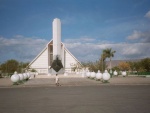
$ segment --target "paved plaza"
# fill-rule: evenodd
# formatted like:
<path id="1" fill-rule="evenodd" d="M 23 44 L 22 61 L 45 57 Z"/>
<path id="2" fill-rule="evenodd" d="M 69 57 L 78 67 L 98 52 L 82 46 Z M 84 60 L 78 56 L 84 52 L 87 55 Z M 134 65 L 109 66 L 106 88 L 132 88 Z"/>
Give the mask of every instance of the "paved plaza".
<path id="1" fill-rule="evenodd" d="M 5 88 L 0 88 L 0 113 L 149 113 L 150 111 L 150 86 L 148 85 L 99 85 L 97 86 L 73 86 L 51 87 L 47 86 L 43 87 L 25 87 Z"/>
<path id="2" fill-rule="evenodd" d="M 150 113 L 150 78 L 140 77 L 132 77 L 134 76 L 126 77 L 114 77 L 110 79 L 109 83 L 102 83 L 101 81 L 97 81 L 86 78 L 84 78 L 79 75 L 73 75 L 65 76 L 61 75 L 59 76 L 62 86 L 59 87 L 55 86 L 55 76 L 40 75 L 35 78 L 31 79 L 23 84 L 19 85 L 13 85 L 9 78 L 4 78 L 0 79 L 0 113 Z"/>
<path id="3" fill-rule="evenodd" d="M 109 83 L 104 83 L 101 81 L 96 81 L 95 79 L 83 78 L 83 77 L 79 75 L 75 75 L 65 76 L 61 75 L 59 76 L 60 80 L 60 84 L 63 86 L 81 86 L 102 85 L 150 85 L 150 78 L 138 77 L 132 77 L 134 76 L 128 77 L 114 77 L 109 80 Z M 38 76 L 37 78 L 29 80 L 29 81 L 22 85 L 25 86 L 37 86 L 41 85 L 50 86 L 55 86 L 55 76 L 48 76 L 44 75 L 42 76 Z"/>
<path id="4" fill-rule="evenodd" d="M 59 75 L 60 83 L 63 86 L 83 86 L 100 85 L 150 85 L 150 77 L 147 78 L 145 77 L 130 76 L 126 77 L 114 77 L 110 78 L 109 83 L 102 83 L 102 81 L 96 81 L 95 79 L 91 79 L 84 77 L 83 77 L 80 75 L 72 74 L 67 76 L 61 75 Z M 1 78 L 0 81 L 0 87 L 25 87 L 38 86 L 36 87 L 41 86 L 55 86 L 55 75 L 47 76 L 49 75 L 39 75 L 34 78 L 30 79 L 26 82 L 22 83 L 24 84 L 18 85 L 13 85 L 13 84 L 10 79 L 11 78 Z"/>

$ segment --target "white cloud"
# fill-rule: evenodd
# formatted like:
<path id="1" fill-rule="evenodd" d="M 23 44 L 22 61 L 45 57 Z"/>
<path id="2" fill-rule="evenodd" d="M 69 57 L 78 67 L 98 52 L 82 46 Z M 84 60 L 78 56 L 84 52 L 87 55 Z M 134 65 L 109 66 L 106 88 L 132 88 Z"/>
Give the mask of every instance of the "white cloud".
<path id="1" fill-rule="evenodd" d="M 93 38 L 92 38 L 85 36 L 83 36 L 79 38 L 65 39 L 64 42 L 67 43 L 78 43 L 80 42 L 83 43 L 81 42 L 85 43 L 97 41 Z"/>
<path id="2" fill-rule="evenodd" d="M 76 58 L 80 61 L 95 61 L 99 59 L 103 49 L 110 48 L 111 48 L 116 51 L 116 52 L 113 59 L 119 60 L 122 59 L 136 59 L 141 58 L 150 57 L 150 42 L 148 43 L 111 43 L 107 42 L 103 43 L 89 41 L 77 42 L 77 39 L 75 42 L 71 41 L 72 42 L 66 42 L 64 43 L 65 45 Z M 2 37 L 0 37 L 0 62 L 10 59 L 14 59 L 22 61 L 30 61 L 36 57 L 46 45 L 48 42 L 47 40 L 38 38 L 29 37 L 19 36 L 19 35 L 9 39 Z"/>
<path id="3" fill-rule="evenodd" d="M 76 44 L 72 43 L 65 43 L 66 47 L 70 50 L 73 55 L 75 55 L 75 57 L 81 61 L 95 61 L 99 59 L 103 49 L 110 48 L 111 48 L 116 51 L 115 55 L 114 56 L 116 57 L 112 58 L 118 60 L 123 59 L 135 59 L 149 57 L 150 55 L 150 43 L 121 43 L 113 44 L 109 43 L 105 44 L 86 43 L 80 43 Z"/>
<path id="4" fill-rule="evenodd" d="M 150 42 L 150 31 L 143 32 L 134 30 L 132 34 L 126 38 L 129 40 L 132 40 L 137 42 L 141 42 L 145 43 Z"/>
<path id="5" fill-rule="evenodd" d="M 149 18 L 150 20 L 150 11 L 148 11 L 145 15 L 145 17 Z"/>
<path id="6" fill-rule="evenodd" d="M 48 42 L 47 40 L 33 37 L 26 37 L 19 35 L 17 35 L 10 39 L 4 38 L 5 37 L 0 37 L 0 52 L 1 58 L 0 56 L 0 61 L 5 61 L 9 59 L 14 59 L 22 61 L 31 61 L 45 46 Z"/>
<path id="7" fill-rule="evenodd" d="M 141 32 L 139 31 L 134 30 L 133 34 L 127 37 L 127 39 L 132 40 L 139 39 L 141 36 Z"/>

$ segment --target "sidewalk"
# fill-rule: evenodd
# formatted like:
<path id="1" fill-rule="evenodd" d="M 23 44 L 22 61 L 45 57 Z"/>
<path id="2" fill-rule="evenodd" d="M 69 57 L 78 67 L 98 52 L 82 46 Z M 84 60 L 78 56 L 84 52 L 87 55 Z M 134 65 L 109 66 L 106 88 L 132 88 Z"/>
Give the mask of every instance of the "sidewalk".
<path id="1" fill-rule="evenodd" d="M 59 75 L 60 83 L 63 86 L 83 86 L 100 85 L 150 85 L 150 78 L 140 77 L 129 76 L 127 77 L 114 77 L 109 80 L 109 83 L 102 83 L 101 81 L 97 81 L 93 79 L 94 80 L 87 78 L 83 77 L 80 75 L 78 75 L 72 74 L 67 76 L 61 75 Z M 55 75 L 50 76 L 46 75 L 39 75 L 34 78 L 30 79 L 26 82 L 25 83 L 20 85 L 14 86 L 10 79 L 11 78 L 1 78 L 0 81 L 0 87 L 22 87 L 39 86 L 55 86 Z"/>
<path id="2" fill-rule="evenodd" d="M 13 84 L 10 79 L 11 78 L 0 78 L 0 87 L 12 86 L 11 85 Z"/>

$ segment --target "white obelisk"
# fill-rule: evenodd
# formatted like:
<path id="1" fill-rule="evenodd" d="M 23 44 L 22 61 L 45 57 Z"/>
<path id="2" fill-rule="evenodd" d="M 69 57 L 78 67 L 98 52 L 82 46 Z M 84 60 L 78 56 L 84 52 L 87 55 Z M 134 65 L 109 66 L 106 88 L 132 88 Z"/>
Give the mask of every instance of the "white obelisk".
<path id="1" fill-rule="evenodd" d="M 53 28 L 52 26 L 53 30 L 53 60 L 57 59 L 56 58 L 57 55 L 58 57 L 61 61 L 61 24 L 60 19 L 56 18 L 53 20 Z"/>

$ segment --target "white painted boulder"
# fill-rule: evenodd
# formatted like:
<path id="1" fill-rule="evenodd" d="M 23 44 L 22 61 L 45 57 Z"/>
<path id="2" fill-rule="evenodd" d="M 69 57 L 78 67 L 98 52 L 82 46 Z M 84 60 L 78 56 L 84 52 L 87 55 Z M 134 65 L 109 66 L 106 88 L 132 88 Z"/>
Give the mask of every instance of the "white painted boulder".
<path id="1" fill-rule="evenodd" d="M 82 72 L 82 77 L 85 77 L 86 75 L 86 71 L 84 69 Z"/>
<path id="2" fill-rule="evenodd" d="M 127 74 L 126 71 L 123 71 L 122 74 L 124 78 Z"/>
<path id="3" fill-rule="evenodd" d="M 38 72 L 36 72 L 35 74 L 37 77 L 38 73 Z"/>
<path id="4" fill-rule="evenodd" d="M 25 72 L 24 74 L 23 72 L 24 80 L 28 78 L 28 76 Z"/>
<path id="5" fill-rule="evenodd" d="M 14 73 L 11 77 L 11 81 L 15 83 L 19 82 L 20 78 L 18 74 L 16 73 L 18 72 L 14 72 Z"/>
<path id="6" fill-rule="evenodd" d="M 30 73 L 26 73 L 27 75 L 28 80 L 31 76 Z"/>
<path id="7" fill-rule="evenodd" d="M 102 77 L 104 81 L 108 81 L 110 79 L 110 75 L 106 69 L 105 71 L 102 75 Z"/>
<path id="8" fill-rule="evenodd" d="M 119 75 L 118 74 L 116 70 L 113 72 L 114 77 L 115 76 Z"/>
<path id="9" fill-rule="evenodd" d="M 101 74 L 99 69 L 98 72 L 96 74 L 96 80 L 100 80 L 102 77 L 102 72 Z"/>
<path id="10" fill-rule="evenodd" d="M 86 75 L 88 77 L 90 77 L 90 72 L 87 72 Z"/>
<path id="11" fill-rule="evenodd" d="M 89 76 L 93 79 L 94 79 L 96 75 L 95 72 L 91 72 L 91 76 Z"/>
<path id="12" fill-rule="evenodd" d="M 75 73 L 78 75 L 81 73 L 77 72 Z"/>
<path id="13" fill-rule="evenodd" d="M 24 78 L 23 74 L 17 74 L 19 75 L 19 79 L 20 81 L 24 80 Z"/>
<path id="14" fill-rule="evenodd" d="M 66 72 L 65 71 L 64 76 L 68 76 L 68 73 Z"/>

